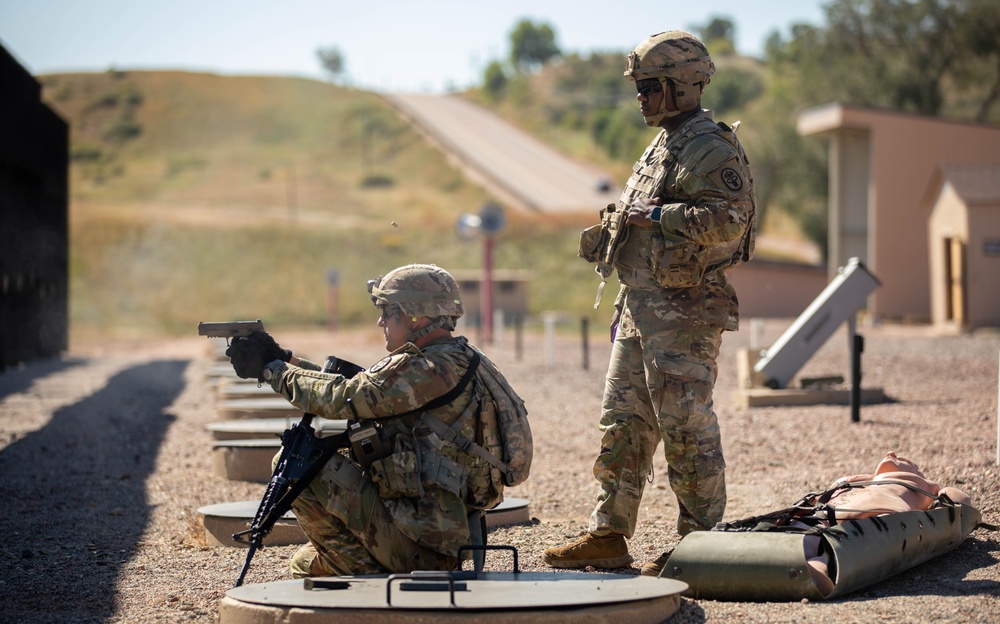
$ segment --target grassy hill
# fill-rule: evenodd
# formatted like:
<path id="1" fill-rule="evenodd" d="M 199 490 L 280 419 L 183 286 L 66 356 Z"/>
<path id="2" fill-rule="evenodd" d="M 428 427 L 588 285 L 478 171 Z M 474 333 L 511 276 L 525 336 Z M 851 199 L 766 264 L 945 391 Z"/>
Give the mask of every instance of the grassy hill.
<path id="1" fill-rule="evenodd" d="M 453 270 L 481 267 L 480 245 L 459 241 L 453 227 L 461 212 L 475 212 L 491 197 L 464 179 L 378 96 L 312 80 L 276 77 L 236 77 L 178 72 L 111 72 L 41 76 L 46 101 L 70 123 L 72 135 L 71 196 L 71 329 L 74 337 L 190 334 L 199 320 L 263 318 L 272 326 L 320 326 L 326 319 L 328 269 L 339 272 L 341 324 L 372 323 L 371 305 L 363 289 L 366 280 L 407 262 L 432 262 Z M 597 284 L 591 266 L 576 258 L 576 241 L 583 222 L 512 214 L 496 245 L 496 267 L 532 270 L 531 307 L 536 311 L 553 309 L 588 314 Z"/>

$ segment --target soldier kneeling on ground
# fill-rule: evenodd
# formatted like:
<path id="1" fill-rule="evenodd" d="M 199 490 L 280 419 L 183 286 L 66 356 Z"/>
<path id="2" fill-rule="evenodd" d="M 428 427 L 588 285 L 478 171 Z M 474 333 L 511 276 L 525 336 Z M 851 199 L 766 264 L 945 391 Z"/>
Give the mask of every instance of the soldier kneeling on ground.
<path id="1" fill-rule="evenodd" d="M 239 377 L 264 381 L 301 411 L 328 418 L 349 420 L 353 427 L 373 427 L 372 452 L 365 457 L 337 452 L 291 506 L 309 541 L 294 556 L 290 565 L 294 577 L 394 573 L 418 570 L 456 570 L 459 547 L 471 543 L 470 519 L 502 502 L 504 485 L 515 485 L 526 478 L 531 458 L 530 434 L 512 442 L 498 436 L 501 416 L 521 422 L 528 431 L 523 403 L 494 364 L 463 337 L 452 335 L 463 309 L 458 286 L 451 274 L 433 265 L 406 265 L 368 283 L 368 290 L 380 314 L 377 324 L 382 330 L 389 355 L 365 370 L 341 359 L 329 372 L 281 347 L 265 332 L 234 339 L 227 353 Z"/>

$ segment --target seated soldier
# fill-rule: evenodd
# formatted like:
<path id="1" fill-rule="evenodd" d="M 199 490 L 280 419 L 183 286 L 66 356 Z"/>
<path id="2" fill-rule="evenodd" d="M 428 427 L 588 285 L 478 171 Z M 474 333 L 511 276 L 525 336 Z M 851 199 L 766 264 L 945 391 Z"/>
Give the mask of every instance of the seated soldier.
<path id="1" fill-rule="evenodd" d="M 470 543 L 469 513 L 490 508 L 502 501 L 504 482 L 495 464 L 475 450 L 498 456 L 496 415 L 513 409 L 524 415 L 523 404 L 494 365 L 464 338 L 451 335 L 463 310 L 457 283 L 449 273 L 433 265 L 406 265 L 368 283 L 369 293 L 381 313 L 378 319 L 389 355 L 365 370 L 342 360 L 332 373 L 320 372 L 320 367 L 281 348 L 270 336 L 260 331 L 246 338 L 234 338 L 227 353 L 240 377 L 264 380 L 279 394 L 307 413 L 359 423 L 376 423 L 383 453 L 360 464 L 354 457 L 336 453 L 291 507 L 310 542 L 297 551 L 290 564 L 294 577 L 391 573 L 419 570 L 456 570 L 459 548 Z M 491 398 L 496 410 L 480 410 Z M 457 432 L 460 437 L 442 440 Z"/>

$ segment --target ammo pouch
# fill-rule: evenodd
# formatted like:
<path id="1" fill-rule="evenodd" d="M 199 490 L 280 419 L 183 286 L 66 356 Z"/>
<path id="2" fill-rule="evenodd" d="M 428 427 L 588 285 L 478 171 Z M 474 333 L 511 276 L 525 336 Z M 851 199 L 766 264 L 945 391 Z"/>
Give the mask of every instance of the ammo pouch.
<path id="1" fill-rule="evenodd" d="M 578 253 L 578 257 L 582 258 L 588 262 L 595 263 L 599 261 L 601 255 L 601 251 L 606 244 L 608 234 L 602 224 L 596 224 L 585 229 L 581 232 Z"/>
<path id="2" fill-rule="evenodd" d="M 369 470 L 373 482 L 378 486 L 381 498 L 418 497 L 424 494 L 423 485 L 430 485 L 438 487 L 460 496 L 467 477 L 466 470 L 458 463 L 442 455 L 440 451 L 441 441 L 433 434 L 417 437 L 417 447 L 413 445 L 412 439 L 404 435 L 397 436 L 394 445 L 394 452 L 388 456 L 372 461 Z"/>
<path id="3" fill-rule="evenodd" d="M 696 286 L 702 283 L 706 271 L 705 250 L 701 245 L 684 239 L 672 240 L 659 236 L 653 236 L 649 263 L 653 277 L 659 285 L 665 288 L 688 288 Z"/>
<path id="4" fill-rule="evenodd" d="M 416 452 L 410 450 L 406 451 L 401 450 L 383 458 L 372 462 L 370 469 L 373 482 L 378 486 L 381 498 L 417 497 L 421 495 L 423 491 L 420 481 L 420 471 Z"/>
<path id="5" fill-rule="evenodd" d="M 608 204 L 605 209 L 600 211 L 601 223 L 587 228 L 581 232 L 578 256 L 590 262 L 606 265 L 613 265 L 617 249 L 623 243 L 627 233 L 627 210 L 622 210 L 615 204 Z"/>

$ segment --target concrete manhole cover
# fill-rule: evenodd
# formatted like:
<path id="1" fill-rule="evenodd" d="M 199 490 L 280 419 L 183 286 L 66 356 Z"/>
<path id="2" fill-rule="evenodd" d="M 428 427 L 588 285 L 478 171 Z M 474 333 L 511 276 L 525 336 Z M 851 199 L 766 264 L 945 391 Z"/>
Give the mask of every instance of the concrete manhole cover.
<path id="1" fill-rule="evenodd" d="M 675 580 L 628 575 L 559 572 L 507 572 L 453 573 L 451 586 L 442 573 L 415 573 L 411 575 L 348 577 L 298 580 L 242 586 L 228 591 L 220 606 L 220 624 L 247 624 L 260 622 L 331 623 L 372 624 L 386 622 L 436 622 L 444 620 L 497 624 L 567 622 L 659 623 L 670 617 L 680 607 L 680 594 L 688 588 L 686 584 Z M 306 588 L 322 584 L 329 582 L 330 589 Z"/>

